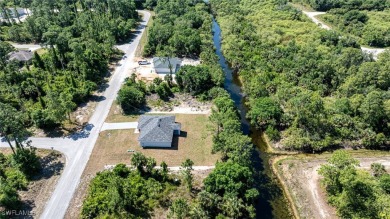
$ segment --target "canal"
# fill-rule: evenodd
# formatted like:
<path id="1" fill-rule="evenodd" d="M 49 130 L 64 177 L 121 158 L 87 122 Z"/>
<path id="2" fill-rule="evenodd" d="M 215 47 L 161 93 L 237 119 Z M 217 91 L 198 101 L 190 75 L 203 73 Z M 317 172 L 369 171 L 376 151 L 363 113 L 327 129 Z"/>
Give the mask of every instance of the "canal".
<path id="1" fill-rule="evenodd" d="M 224 88 L 227 90 L 239 111 L 241 118 L 241 125 L 243 133 L 251 137 L 253 143 L 256 147 L 256 152 L 252 158 L 257 175 L 257 186 L 260 192 L 260 197 L 256 206 L 257 218 L 277 218 L 279 219 L 292 218 L 290 208 L 288 203 L 274 176 L 268 161 L 273 155 L 266 153 L 266 145 L 262 137 L 262 133 L 254 129 L 246 118 L 247 108 L 245 104 L 245 99 L 241 87 L 242 85 L 237 75 L 230 67 L 222 53 L 221 46 L 221 30 L 217 22 L 213 18 L 213 24 L 212 28 L 213 32 L 213 40 L 216 52 L 219 58 L 219 62 L 225 74 Z"/>

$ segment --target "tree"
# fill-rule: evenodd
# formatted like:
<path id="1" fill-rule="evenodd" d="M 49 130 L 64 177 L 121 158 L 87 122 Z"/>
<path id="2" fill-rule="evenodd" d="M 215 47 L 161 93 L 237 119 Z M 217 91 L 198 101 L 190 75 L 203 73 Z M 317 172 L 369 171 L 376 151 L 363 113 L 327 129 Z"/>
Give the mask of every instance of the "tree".
<path id="1" fill-rule="evenodd" d="M 253 188 L 254 179 L 253 174 L 249 167 L 239 165 L 239 164 L 230 161 L 223 163 L 217 163 L 215 168 L 204 181 L 205 191 L 217 194 L 222 197 L 231 195 L 232 196 L 251 202 L 254 197 L 250 197 L 252 200 L 247 200 L 245 195 L 249 190 Z"/>
<path id="2" fill-rule="evenodd" d="M 156 165 L 156 160 L 153 158 L 152 157 L 148 157 L 146 160 L 146 171 L 151 174 L 153 170 Z"/>
<path id="3" fill-rule="evenodd" d="M 384 174 L 386 174 L 386 172 L 385 168 L 382 164 L 378 163 L 372 163 L 371 166 L 372 175 L 375 177 L 380 177 Z"/>
<path id="4" fill-rule="evenodd" d="M 352 158 L 352 156 L 343 150 L 336 150 L 328 160 L 328 164 L 322 165 L 320 169 L 318 170 L 319 174 L 324 176 L 322 183 L 324 184 L 328 194 L 333 195 L 339 195 L 342 191 L 342 177 L 346 177 L 349 175 L 353 175 L 357 173 L 355 167 L 360 163 L 356 159 Z"/>
<path id="5" fill-rule="evenodd" d="M 19 169 L 29 178 L 31 178 L 41 171 L 42 168 L 41 165 L 39 158 L 36 154 L 36 148 L 29 146 L 29 148 L 23 148 L 25 149 L 18 148 L 15 154 L 13 154 L 12 159 L 12 160 Z"/>
<path id="6" fill-rule="evenodd" d="M 262 97 L 264 98 L 259 98 L 251 100 L 251 108 L 247 116 L 251 121 L 252 124 L 259 128 L 263 129 L 269 126 L 275 126 L 279 124 L 281 117 L 283 113 L 281 108 L 279 104 L 272 99 L 268 97 Z"/>
<path id="7" fill-rule="evenodd" d="M 372 91 L 367 95 L 359 109 L 360 112 L 364 121 L 366 122 L 374 128 L 374 130 L 380 131 L 383 130 L 384 126 L 384 122 L 387 119 L 385 113 L 383 100 L 382 93 L 377 91 Z"/>
<path id="8" fill-rule="evenodd" d="M 144 166 L 146 166 L 147 160 L 145 156 L 141 153 L 139 152 L 135 152 L 137 153 L 134 153 L 131 159 L 131 164 L 139 171 L 137 172 L 143 173 L 144 171 Z"/>
<path id="9" fill-rule="evenodd" d="M 161 84 L 157 86 L 156 91 L 157 94 L 159 95 L 160 99 L 165 100 L 166 100 L 172 95 L 172 91 L 171 90 L 166 82 L 162 82 Z"/>
<path id="10" fill-rule="evenodd" d="M 77 105 L 73 102 L 73 98 L 72 94 L 71 94 L 67 92 L 64 92 L 60 94 L 61 103 L 61 107 L 64 108 L 68 117 L 69 122 L 71 122 L 71 115 L 70 117 L 71 112 L 75 109 Z"/>
<path id="11" fill-rule="evenodd" d="M 187 65 L 182 67 L 176 75 L 176 80 L 180 89 L 193 95 L 197 95 L 206 92 L 217 85 L 213 83 L 213 82 L 209 67 L 207 66 L 202 65 L 196 66 Z"/>
<path id="12" fill-rule="evenodd" d="M 0 134 L 5 138 L 8 143 L 14 154 L 18 153 L 17 152 L 11 142 L 11 141 L 15 141 L 15 144 L 16 148 L 20 149 L 24 148 L 22 142 L 27 135 L 28 133 L 25 125 L 24 124 L 24 116 L 22 112 L 18 111 L 14 108 L 8 104 L 0 103 Z"/>
<path id="13" fill-rule="evenodd" d="M 192 190 L 193 176 L 191 172 L 193 169 L 193 164 L 194 164 L 192 160 L 188 159 L 186 159 L 181 165 L 182 170 L 181 171 L 184 177 L 184 180 L 186 184 L 189 191 L 191 191 Z"/>
<path id="14" fill-rule="evenodd" d="M 168 166 L 164 161 L 162 162 L 161 162 L 160 166 L 161 170 L 161 174 L 164 181 L 168 179 Z"/>
<path id="15" fill-rule="evenodd" d="M 174 201 L 169 209 L 170 209 L 169 213 L 168 214 L 168 218 L 183 219 L 187 217 L 189 213 L 189 207 L 186 200 L 179 198 Z"/>
<path id="16" fill-rule="evenodd" d="M 131 111 L 136 110 L 145 103 L 145 93 L 141 91 L 134 86 L 123 86 L 118 93 L 117 101 L 121 106 L 124 111 L 127 112 Z"/>

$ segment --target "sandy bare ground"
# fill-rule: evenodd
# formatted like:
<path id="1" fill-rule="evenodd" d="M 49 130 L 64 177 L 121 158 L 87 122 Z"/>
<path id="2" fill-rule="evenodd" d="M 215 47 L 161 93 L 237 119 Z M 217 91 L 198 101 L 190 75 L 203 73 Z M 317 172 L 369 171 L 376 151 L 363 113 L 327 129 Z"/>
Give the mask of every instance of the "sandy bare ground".
<path id="1" fill-rule="evenodd" d="M 326 14 L 326 12 L 318 12 L 316 11 L 312 12 L 306 11 L 302 11 L 302 13 L 303 13 L 309 17 L 314 23 L 318 25 L 322 28 L 327 30 L 331 30 L 331 28 L 323 22 L 316 18 L 316 16 Z"/>
<path id="2" fill-rule="evenodd" d="M 212 102 L 208 101 L 202 102 L 190 95 L 185 93 L 175 93 L 173 97 L 170 97 L 168 101 L 163 101 L 159 98 L 157 94 L 153 94 L 147 97 L 147 107 L 150 109 L 144 113 L 165 113 L 188 114 L 208 114 L 211 112 Z"/>
<path id="3" fill-rule="evenodd" d="M 299 218 L 313 218 L 319 219 L 338 218 L 336 214 L 336 209 L 328 204 L 325 192 L 320 183 L 321 176 L 320 176 L 317 171 L 323 163 L 324 164 L 329 156 L 324 156 L 321 155 L 317 156 L 303 158 L 293 157 L 280 157 L 279 159 L 275 159 L 274 162 L 279 177 L 290 201 L 294 202 L 293 204 L 295 213 L 298 214 Z M 365 169 L 369 169 L 371 164 L 375 162 L 383 164 L 388 172 L 390 172 L 390 154 L 382 154 L 377 156 L 371 155 L 361 156 L 359 155 L 353 156 L 360 161 L 360 168 Z M 279 160 L 281 160 L 277 166 L 275 163 Z"/>

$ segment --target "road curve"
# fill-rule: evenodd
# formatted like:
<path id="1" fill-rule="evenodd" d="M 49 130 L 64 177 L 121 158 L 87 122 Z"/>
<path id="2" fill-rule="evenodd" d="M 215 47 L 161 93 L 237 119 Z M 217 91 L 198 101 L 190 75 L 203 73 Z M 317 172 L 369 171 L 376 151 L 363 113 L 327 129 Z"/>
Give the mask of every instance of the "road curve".
<path id="1" fill-rule="evenodd" d="M 331 30 L 331 27 L 326 24 L 322 21 L 316 18 L 317 14 L 318 15 L 326 14 L 326 12 L 320 12 L 316 11 L 312 12 L 302 10 L 302 13 L 309 17 L 310 19 L 320 27 L 327 30 Z M 363 47 L 362 45 L 361 50 L 364 52 L 370 54 L 372 54 L 374 59 L 377 60 L 379 54 L 385 51 L 387 49 L 381 48 L 371 48 Z"/>
<path id="2" fill-rule="evenodd" d="M 100 130 L 109 112 L 111 106 L 126 76 L 127 71 L 132 67 L 136 67 L 133 61 L 136 49 L 139 43 L 145 27 L 150 17 L 150 13 L 146 11 L 139 11 L 143 16 L 143 20 L 138 30 L 139 32 L 132 42 L 123 46 L 127 58 L 121 61 L 121 66 L 118 67 L 113 74 L 112 78 L 108 84 L 108 87 L 103 94 L 106 98 L 98 104 L 93 115 L 89 121 L 89 127 L 83 135 L 64 139 L 52 139 L 54 145 L 56 141 L 70 144 L 61 146 L 56 145 L 55 149 L 59 148 L 66 153 L 67 161 L 66 165 L 53 193 L 46 205 L 40 219 L 59 219 L 64 218 L 67 209 L 75 191 L 80 181 L 81 176 L 91 155 L 93 148 L 98 138 Z M 48 138 L 44 138 L 40 144 L 35 144 L 34 140 L 39 142 L 39 138 L 33 138 L 33 145 L 39 147 L 48 143 Z"/>

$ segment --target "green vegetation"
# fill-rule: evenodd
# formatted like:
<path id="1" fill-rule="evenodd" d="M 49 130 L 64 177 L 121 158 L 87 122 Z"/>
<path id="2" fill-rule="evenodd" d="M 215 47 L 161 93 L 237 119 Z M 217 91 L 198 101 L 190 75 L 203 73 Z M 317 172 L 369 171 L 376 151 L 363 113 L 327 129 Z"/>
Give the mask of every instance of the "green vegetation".
<path id="1" fill-rule="evenodd" d="M 390 195 L 389 191 L 390 183 L 390 174 L 385 171 L 384 166 L 378 163 L 372 163 L 370 171 L 362 170 L 357 169 L 359 162 L 351 157 L 346 151 L 339 150 L 334 152 L 328 163 L 321 166 L 319 173 L 324 176 L 322 182 L 326 189 L 329 203 L 335 207 L 336 207 L 338 215 L 343 218 L 390 218 Z"/>
<path id="2" fill-rule="evenodd" d="M 311 6 L 313 9 L 321 11 L 327 11 L 334 8 L 342 8 L 350 10 L 354 9 L 365 10 L 379 10 L 377 11 L 383 10 L 390 7 L 390 2 L 386 0 L 385 1 L 381 0 L 368 0 L 370 1 L 364 0 L 294 0 L 294 1 L 306 4 Z"/>
<path id="3" fill-rule="evenodd" d="M 117 100 L 118 102 L 121 106 L 125 113 L 126 112 L 137 111 L 141 107 L 142 107 L 146 100 L 145 97 L 147 91 L 146 86 L 142 81 L 136 82 L 134 73 L 131 78 L 127 78 L 125 79 L 125 83 L 122 87 L 118 93 Z"/>
<path id="4" fill-rule="evenodd" d="M 188 56 L 199 55 L 201 51 L 202 41 L 204 38 L 208 38 L 208 36 L 201 36 L 210 32 L 211 19 L 206 4 L 199 0 L 193 1 L 161 0 L 157 1 L 157 5 L 154 9 L 156 16 L 152 26 L 148 35 L 148 41 L 144 50 L 144 55 L 148 56 L 158 53 L 163 53 L 167 52 L 181 56 Z"/>
<path id="5" fill-rule="evenodd" d="M 376 148 L 389 148 L 390 126 L 389 128 L 390 114 L 388 88 L 390 84 L 389 70 L 390 52 L 383 53 L 376 62 L 360 50 L 360 46 L 356 40 L 348 36 L 342 36 L 337 32 L 322 30 L 303 16 L 301 12 L 283 1 L 266 0 L 262 1 L 245 0 L 239 1 L 211 0 L 210 3 L 222 30 L 222 48 L 225 58 L 238 73 L 243 83 L 243 89 L 246 95 L 249 109 L 248 117 L 253 125 L 267 133 L 272 140 L 279 141 L 286 149 L 300 150 L 314 152 L 342 146 Z"/>
<path id="6" fill-rule="evenodd" d="M 17 153 L 6 156 L 0 152 L 0 207 L 4 210 L 16 210 L 20 209 L 22 203 L 19 196 L 18 191 L 27 189 L 28 184 L 30 179 L 38 173 L 41 169 L 41 165 L 39 159 L 36 154 L 34 148 L 17 149 Z"/>
<path id="7" fill-rule="evenodd" d="M 145 218 L 150 217 L 151 210 L 158 206 L 165 206 L 169 194 L 175 190 L 177 186 L 174 182 L 172 178 L 168 176 L 166 168 L 160 170 L 154 169 L 156 163 L 153 158 L 146 158 L 141 154 L 137 153 L 132 156 L 132 163 L 136 168 L 136 170 L 131 170 L 123 164 L 118 164 L 112 171 L 108 170 L 98 173 L 89 186 L 89 191 L 83 205 L 81 216 L 83 218 L 95 218 L 99 217 L 122 218 Z"/>
<path id="8" fill-rule="evenodd" d="M 219 91 L 219 94 L 215 97 L 214 102 L 215 107 L 212 111 L 210 119 L 215 125 L 213 140 L 213 153 L 218 152 L 222 154 L 222 163 L 217 163 L 216 167 L 210 175 L 204 180 L 204 191 L 198 194 L 199 209 L 203 211 L 207 218 L 223 217 L 236 218 L 254 218 L 256 215 L 254 204 L 259 196 L 259 192 L 255 185 L 255 176 L 251 156 L 253 155 L 254 149 L 250 138 L 241 132 L 240 119 L 233 102 L 226 91 Z"/>
<path id="9" fill-rule="evenodd" d="M 11 106 L 25 114 L 24 125 L 29 126 L 34 125 L 41 128 L 47 128 L 60 125 L 63 120 L 70 119 L 70 114 L 78 104 L 84 102 L 103 80 L 109 70 L 108 63 L 120 58 L 120 52 L 113 47 L 116 42 L 120 42 L 128 39 L 132 33 L 131 29 L 135 28 L 139 19 L 133 1 L 116 0 L 112 1 L 41 1 L 35 0 L 25 2 L 9 1 L 16 6 L 23 3 L 26 7 L 31 9 L 32 13 L 23 23 L 6 22 L 2 24 L 2 40 L 10 40 L 20 42 L 32 42 L 39 43 L 45 46 L 46 53 L 40 55 L 35 53 L 32 61 L 33 65 L 23 64 L 15 62 L 6 62 L 7 56 L 12 47 L 4 42 L 0 42 L 0 102 Z M 81 3 L 78 9 L 75 3 Z M 8 0 L 1 3 L 8 3 Z"/>
<path id="10" fill-rule="evenodd" d="M 344 33 L 349 34 L 359 39 L 361 44 L 376 47 L 386 47 L 390 46 L 390 37 L 389 39 L 390 31 L 390 1 L 386 1 L 374 0 L 370 1 L 356 0 L 346 0 L 342 1 L 336 0 L 294 0 L 293 2 L 310 6 L 316 10 L 327 11 L 327 14 L 320 16 L 325 22 L 331 24 L 332 27 Z"/>
<path id="11" fill-rule="evenodd" d="M 176 76 L 177 84 L 181 91 L 188 92 L 195 96 L 203 95 L 207 99 L 207 93 L 213 86 L 222 86 L 224 79 L 224 75 L 222 70 L 218 64 L 218 58 L 215 52 L 212 37 L 212 17 L 209 11 L 209 7 L 201 0 L 190 1 L 190 0 L 183 1 L 173 0 L 163 0 L 159 1 L 146 1 L 145 4 L 149 7 L 156 5 L 155 12 L 156 13 L 153 24 L 148 34 L 148 41 L 144 50 L 144 56 L 150 56 L 155 55 L 165 57 L 170 57 L 177 56 L 182 57 L 201 58 L 201 65 L 197 66 L 185 66 L 180 69 Z M 161 88 L 156 87 L 156 91 L 161 97 L 165 98 L 169 95 L 166 91 L 166 84 L 159 87 Z M 170 88 L 174 87 L 168 77 L 166 80 Z"/>
<path id="12" fill-rule="evenodd" d="M 356 36 L 360 39 L 362 44 L 377 47 L 386 47 L 390 46 L 390 37 L 389 39 L 390 31 L 390 8 L 383 11 L 363 11 L 343 9 L 331 9 L 326 15 L 321 15 L 321 19 L 335 27 L 342 32 Z"/>

